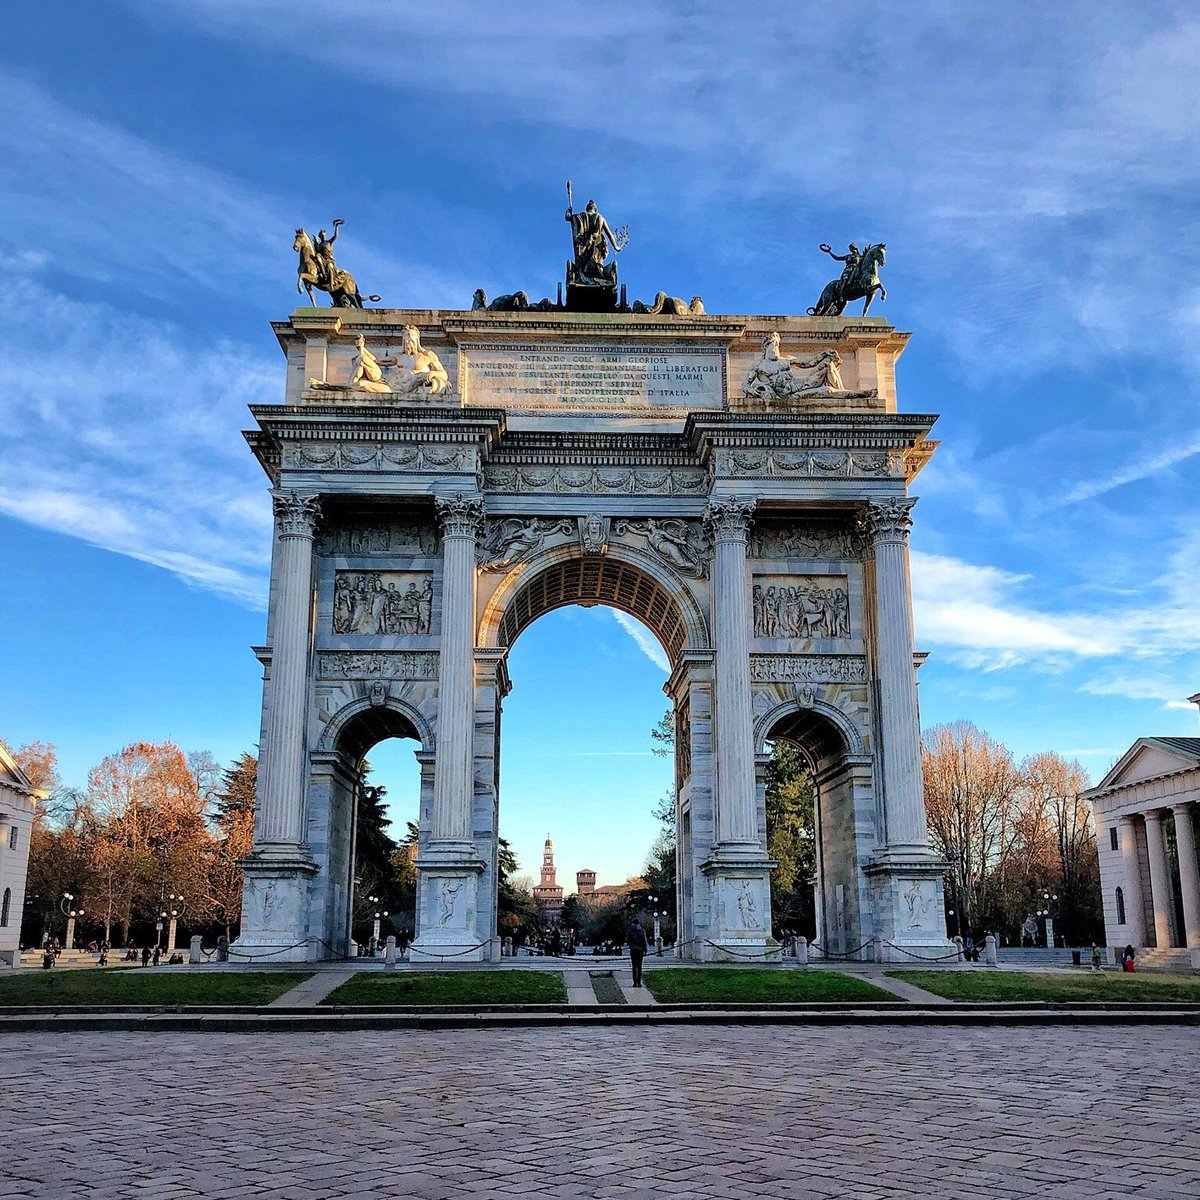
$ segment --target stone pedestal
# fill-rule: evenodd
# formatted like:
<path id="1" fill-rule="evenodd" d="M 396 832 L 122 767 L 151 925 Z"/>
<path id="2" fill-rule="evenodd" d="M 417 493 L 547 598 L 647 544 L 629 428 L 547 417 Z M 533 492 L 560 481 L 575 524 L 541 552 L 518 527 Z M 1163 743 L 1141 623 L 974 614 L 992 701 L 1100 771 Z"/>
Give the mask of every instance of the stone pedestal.
<path id="1" fill-rule="evenodd" d="M 436 499 L 437 514 L 443 529 L 443 587 L 438 719 L 432 824 L 429 840 L 417 862 L 419 927 L 412 948 L 413 962 L 427 956 L 455 956 L 460 962 L 490 958 L 491 930 L 478 929 L 478 883 L 487 865 L 477 854 L 472 833 L 474 785 L 474 625 L 476 536 L 484 514 L 480 496 L 460 493 Z"/>

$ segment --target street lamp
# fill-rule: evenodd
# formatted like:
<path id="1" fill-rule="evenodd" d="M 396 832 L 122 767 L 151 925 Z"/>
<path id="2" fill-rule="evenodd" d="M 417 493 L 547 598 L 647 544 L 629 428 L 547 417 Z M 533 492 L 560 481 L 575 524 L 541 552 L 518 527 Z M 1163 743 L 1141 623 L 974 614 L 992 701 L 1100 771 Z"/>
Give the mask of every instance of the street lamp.
<path id="1" fill-rule="evenodd" d="M 1053 919 L 1058 906 L 1058 896 L 1047 891 L 1043 891 L 1043 907 L 1038 910 L 1038 916 L 1045 920 L 1047 948 L 1053 949 L 1055 944 Z"/>
<path id="2" fill-rule="evenodd" d="M 661 917 L 665 915 L 665 912 L 658 910 L 657 906 L 659 902 L 659 898 L 651 894 L 648 898 L 652 906 L 655 906 L 653 910 L 653 915 L 654 927 L 653 931 L 655 950 L 656 955 L 661 956 L 663 952 L 663 945 L 661 936 L 660 921 Z"/>
<path id="3" fill-rule="evenodd" d="M 168 953 L 173 953 L 177 948 L 176 941 L 177 923 L 185 908 L 185 899 L 183 895 L 171 893 L 168 897 L 170 903 L 169 914 L 169 928 L 166 948 Z"/>
<path id="4" fill-rule="evenodd" d="M 68 918 L 65 937 L 64 949 L 73 949 L 76 918 L 84 916 L 84 911 L 82 907 L 76 909 L 72 906 L 76 896 L 68 892 L 64 892 L 59 904 L 64 915 Z"/>
<path id="5" fill-rule="evenodd" d="M 376 909 L 374 913 L 373 932 L 371 943 L 371 953 L 373 957 L 377 955 L 381 937 L 381 920 L 389 915 L 387 911 Z M 376 905 L 380 902 L 379 897 L 372 895 L 367 898 L 372 905 Z"/>

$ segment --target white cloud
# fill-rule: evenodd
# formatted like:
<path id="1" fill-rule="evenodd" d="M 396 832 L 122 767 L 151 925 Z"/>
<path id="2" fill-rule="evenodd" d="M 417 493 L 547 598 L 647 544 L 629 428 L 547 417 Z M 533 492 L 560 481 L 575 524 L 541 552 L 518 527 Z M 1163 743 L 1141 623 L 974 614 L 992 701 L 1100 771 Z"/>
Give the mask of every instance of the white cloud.
<path id="1" fill-rule="evenodd" d="M 669 661 L 663 647 L 645 625 L 631 615 L 616 609 L 607 609 L 616 621 L 630 636 L 645 656 L 664 673 L 669 673 L 670 669 Z"/>

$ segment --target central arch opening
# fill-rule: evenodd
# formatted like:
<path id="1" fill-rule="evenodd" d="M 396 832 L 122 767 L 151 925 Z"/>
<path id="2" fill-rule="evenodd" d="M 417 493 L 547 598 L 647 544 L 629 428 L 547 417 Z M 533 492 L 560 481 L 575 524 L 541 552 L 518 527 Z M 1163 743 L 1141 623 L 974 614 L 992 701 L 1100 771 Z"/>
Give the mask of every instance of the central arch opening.
<path id="1" fill-rule="evenodd" d="M 655 912 L 665 941 L 675 938 L 674 758 L 651 734 L 664 715 L 664 684 L 684 649 L 705 639 L 698 608 L 683 583 L 618 557 L 565 557 L 524 578 L 506 579 L 485 611 L 484 626 L 492 645 L 509 649 L 506 661 L 513 689 L 503 706 L 498 797 L 499 835 L 515 859 L 515 871 L 500 879 L 498 933 L 529 949 L 590 953 L 616 950 L 631 917 L 644 919 L 651 934 Z"/>

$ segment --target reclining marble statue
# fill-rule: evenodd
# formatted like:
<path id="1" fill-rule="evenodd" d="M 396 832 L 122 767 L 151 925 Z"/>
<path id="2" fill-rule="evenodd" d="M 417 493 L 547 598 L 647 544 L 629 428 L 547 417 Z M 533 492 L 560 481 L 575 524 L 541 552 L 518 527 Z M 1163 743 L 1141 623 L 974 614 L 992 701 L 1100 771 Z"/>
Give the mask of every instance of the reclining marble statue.
<path id="1" fill-rule="evenodd" d="M 352 360 L 350 378 L 343 384 L 310 378 L 307 383 L 310 390 L 342 392 L 358 391 L 406 396 L 421 392 L 437 395 L 445 391 L 449 384 L 449 375 L 436 353 L 422 346 L 419 329 L 412 325 L 405 325 L 400 353 L 394 357 L 377 359 L 367 347 L 362 333 L 356 337 L 356 353 Z"/>
<path id="2" fill-rule="evenodd" d="M 851 393 L 844 389 L 841 373 L 842 360 L 836 349 L 824 350 L 809 358 L 792 358 L 781 355 L 779 333 L 773 330 L 763 340 L 763 356 L 745 375 L 742 390 L 745 397 L 765 400 L 784 400 L 829 395 L 844 397 L 871 394 L 867 392 Z"/>

